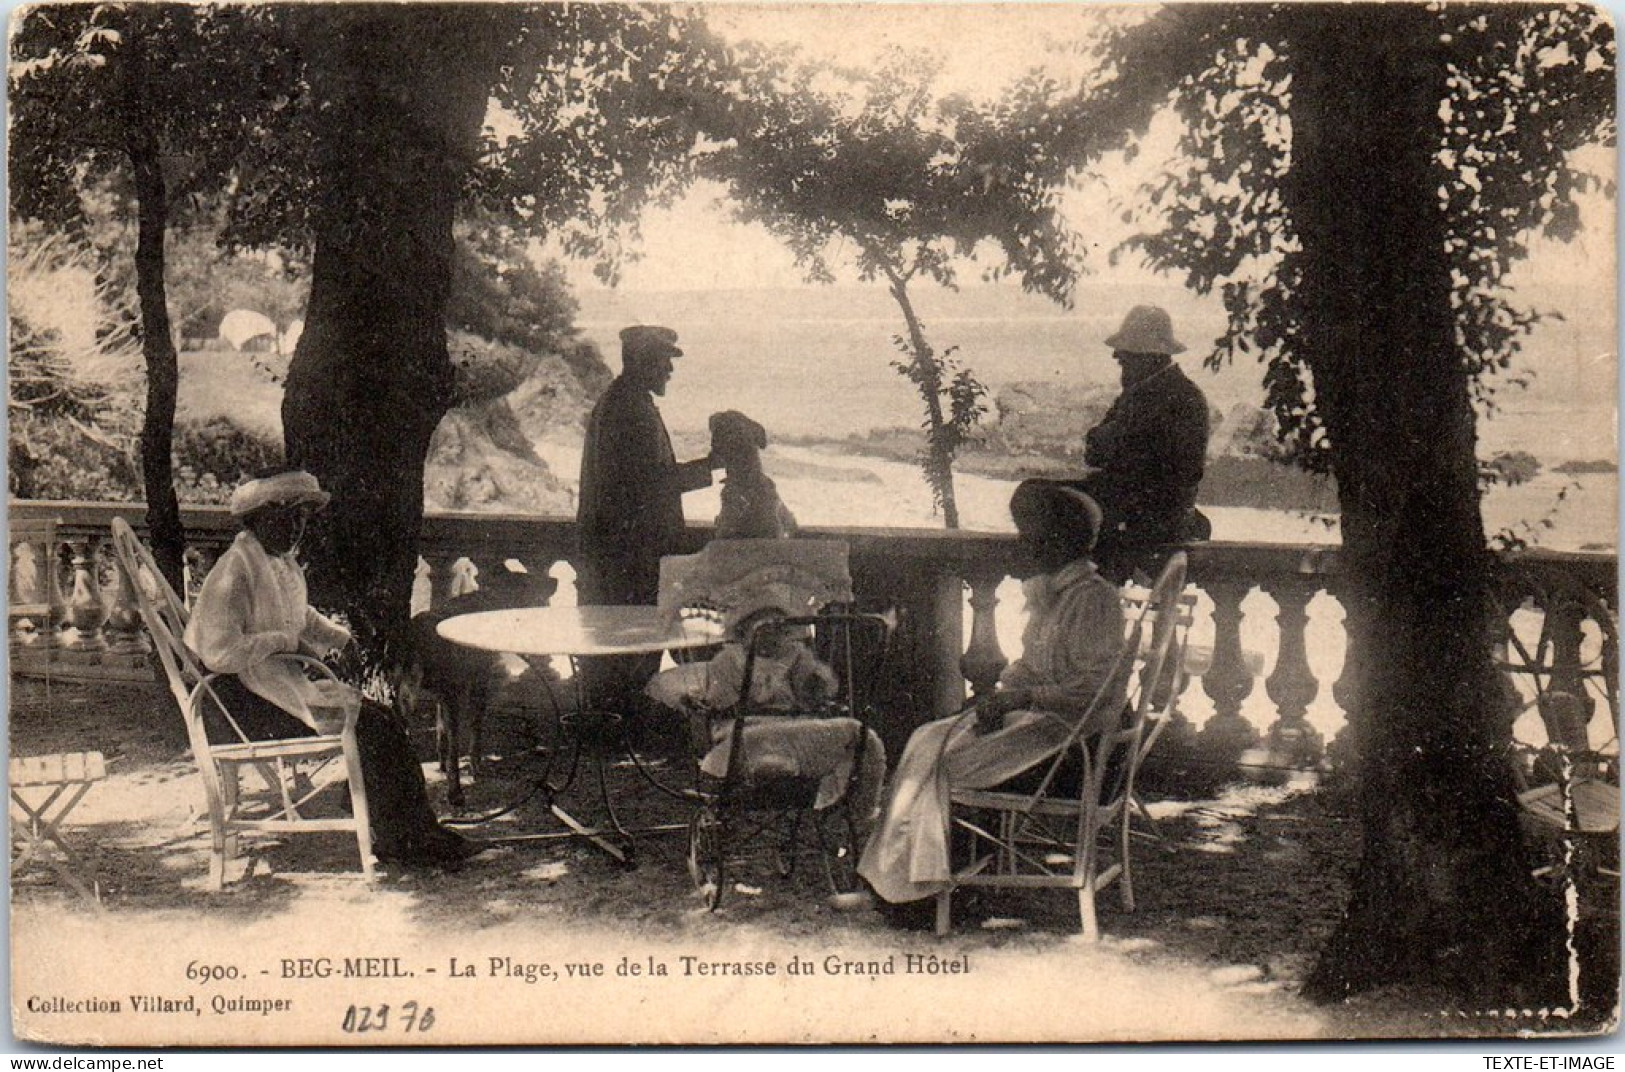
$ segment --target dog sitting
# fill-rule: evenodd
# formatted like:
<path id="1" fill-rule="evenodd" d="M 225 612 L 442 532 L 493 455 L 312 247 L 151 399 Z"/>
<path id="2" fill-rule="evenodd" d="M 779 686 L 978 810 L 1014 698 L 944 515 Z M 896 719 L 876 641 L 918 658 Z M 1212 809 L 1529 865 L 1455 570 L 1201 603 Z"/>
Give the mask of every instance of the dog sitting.
<path id="1" fill-rule="evenodd" d="M 471 773 L 478 775 L 483 757 L 483 715 L 507 676 L 501 655 L 458 645 L 439 636 L 438 625 L 457 615 L 546 605 L 558 587 L 552 577 L 532 575 L 517 563 L 505 563 L 478 589 L 446 601 L 412 618 L 410 625 L 413 653 L 397 684 L 397 705 L 403 715 L 413 722 L 432 706 L 435 718 L 437 759 L 448 781 L 448 802 L 457 807 L 464 803 L 460 768 L 466 730 Z"/>

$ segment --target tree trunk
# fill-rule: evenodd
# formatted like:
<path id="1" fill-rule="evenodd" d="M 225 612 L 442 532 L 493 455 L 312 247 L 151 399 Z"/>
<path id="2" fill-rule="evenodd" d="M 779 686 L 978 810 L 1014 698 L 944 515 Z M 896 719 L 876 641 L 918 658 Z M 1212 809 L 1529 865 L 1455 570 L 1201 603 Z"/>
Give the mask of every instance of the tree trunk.
<path id="1" fill-rule="evenodd" d="M 925 464 L 927 479 L 940 501 L 946 529 L 958 529 L 959 520 L 953 482 L 953 455 L 943 443 L 945 423 L 941 402 L 941 374 L 907 292 L 907 280 L 895 273 L 888 272 L 889 289 L 904 315 L 912 353 L 911 360 L 914 371 L 911 377 L 926 404 L 928 423 L 928 438 Z"/>
<path id="2" fill-rule="evenodd" d="M 150 542 L 156 564 L 175 591 L 183 591 L 183 563 L 185 535 L 180 517 L 173 472 L 173 431 L 178 389 L 178 365 L 166 298 L 164 247 L 167 227 L 167 191 L 159 142 L 144 101 L 144 43 L 139 29 L 132 25 L 125 87 L 128 137 L 127 150 L 131 160 L 138 217 L 138 233 L 135 257 L 136 286 L 141 318 L 142 347 L 147 383 L 140 452 Z"/>
<path id="3" fill-rule="evenodd" d="M 1308 984 L 1309 995 L 1327 1001 L 1392 982 L 1439 982 L 1488 1008 L 1562 1001 L 1564 980 L 1550 959 L 1553 920 L 1523 860 L 1505 719 L 1491 653 L 1494 608 L 1477 481 L 1475 420 L 1465 365 L 1455 343 L 1446 225 L 1436 191 L 1444 177 L 1435 157 L 1447 74 L 1436 17 L 1421 4 L 1339 7 L 1336 19 L 1314 6 L 1297 18 L 1293 36 L 1293 164 L 1287 198 L 1303 248 L 1302 339 L 1331 443 L 1341 505 L 1352 649 L 1360 653 L 1358 698 L 1350 721 L 1359 745 L 1364 845 L 1350 904 Z"/>
<path id="4" fill-rule="evenodd" d="M 453 219 L 462 183 L 477 144 L 494 70 L 494 15 L 480 6 L 402 4 L 315 8 L 302 32 L 308 75 L 319 111 L 316 153 L 318 188 L 312 285 L 305 326 L 287 376 L 283 413 L 288 460 L 316 475 L 334 499 L 312 530 L 308 546 L 312 602 L 347 615 L 371 667 L 377 667 L 406 625 L 422 518 L 424 469 L 430 438 L 452 401 L 452 372 L 446 345 L 444 314 L 452 275 Z"/>

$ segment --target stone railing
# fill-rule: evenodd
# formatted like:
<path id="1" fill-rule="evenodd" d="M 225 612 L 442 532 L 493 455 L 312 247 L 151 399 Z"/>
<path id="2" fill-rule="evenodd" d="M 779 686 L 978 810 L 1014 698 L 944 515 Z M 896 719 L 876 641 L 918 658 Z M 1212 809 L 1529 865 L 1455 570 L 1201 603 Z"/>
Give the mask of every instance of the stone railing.
<path id="1" fill-rule="evenodd" d="M 1209 745 L 1231 753 L 1266 735 L 1296 765 L 1316 762 L 1326 738 L 1341 728 L 1355 688 L 1337 596 L 1342 580 L 1336 547 L 1215 542 L 1190 547 L 1190 582 L 1200 597 L 1182 706 Z M 1012 577 L 1018 566 L 1018 547 L 1010 535 L 911 529 L 828 528 L 806 534 L 848 541 L 855 589 L 866 609 L 896 608 L 901 621 L 878 701 L 889 717 L 888 744 L 899 747 L 910 726 L 956 707 L 977 690 L 989 688 L 1019 643 L 1020 597 Z M 122 516 L 142 531 L 141 504 L 20 503 L 10 507 L 13 672 L 96 678 L 151 678 L 131 590 L 115 569 L 107 539 L 111 517 Z M 1615 554 L 1536 552 L 1507 574 L 1515 627 L 1547 636 L 1553 682 L 1584 694 L 1587 681 L 1615 689 L 1613 630 L 1600 620 L 1617 616 Z M 477 514 L 439 514 L 425 519 L 415 610 L 477 586 L 477 575 L 510 558 L 560 579 L 559 601 L 573 600 L 575 534 L 572 520 Z M 195 584 L 236 531 L 223 509 L 184 510 L 190 584 Z M 1543 606 L 1556 590 L 1589 592 L 1590 604 L 1565 601 L 1551 622 L 1542 618 Z M 709 534 L 698 525 L 689 533 L 697 547 Z"/>

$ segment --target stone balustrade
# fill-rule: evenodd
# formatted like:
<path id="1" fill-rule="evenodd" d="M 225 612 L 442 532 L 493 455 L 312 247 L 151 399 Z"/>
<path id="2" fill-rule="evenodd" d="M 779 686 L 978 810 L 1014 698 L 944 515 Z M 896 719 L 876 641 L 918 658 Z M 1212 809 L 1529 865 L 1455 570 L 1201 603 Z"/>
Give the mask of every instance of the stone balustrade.
<path id="1" fill-rule="evenodd" d="M 1358 682 L 1346 653 L 1339 556 L 1334 546 L 1214 542 L 1191 546 L 1189 578 L 1200 599 L 1182 704 L 1205 747 L 1232 755 L 1266 737 L 1273 754 L 1296 766 L 1318 761 L 1326 738 L 1340 728 Z M 847 527 L 809 530 L 808 535 L 848 541 L 855 587 L 865 609 L 896 608 L 901 622 L 878 700 L 888 715 L 887 746 L 898 748 L 913 724 L 963 705 L 967 697 L 990 688 L 1019 643 L 1018 547 L 1008 534 Z M 108 534 L 111 517 L 123 516 L 142 532 L 141 504 L 13 502 L 10 589 L 13 672 L 92 678 L 150 678 L 131 588 L 113 564 Z M 1534 552 L 1506 573 L 1513 624 L 1533 647 L 1545 643 L 1551 684 L 1588 696 L 1601 737 L 1612 739 L 1611 704 L 1597 705 L 1594 697 L 1617 692 L 1612 618 L 1617 617 L 1615 554 Z M 560 580 L 559 601 L 573 600 L 575 536 L 573 520 L 479 514 L 436 514 L 425 519 L 415 610 L 476 587 L 479 573 L 511 558 Z M 220 507 L 185 510 L 189 587 L 196 584 L 236 530 Z M 1554 601 L 1551 591 L 1588 592 L 1590 602 Z M 710 533 L 696 525 L 689 533 L 697 548 Z"/>

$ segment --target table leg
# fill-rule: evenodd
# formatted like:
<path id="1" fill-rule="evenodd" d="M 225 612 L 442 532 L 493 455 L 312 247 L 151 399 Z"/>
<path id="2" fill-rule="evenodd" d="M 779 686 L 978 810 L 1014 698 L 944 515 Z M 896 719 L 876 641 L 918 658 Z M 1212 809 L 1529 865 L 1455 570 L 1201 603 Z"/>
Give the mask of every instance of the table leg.
<path id="1" fill-rule="evenodd" d="M 550 749 L 548 766 L 532 791 L 544 794 L 550 813 L 568 829 L 564 831 L 496 836 L 490 840 L 495 844 L 551 841 L 572 837 L 584 838 L 627 867 L 635 865 L 635 834 L 673 832 L 687 829 L 685 824 L 664 824 L 632 832 L 619 818 L 608 784 L 609 751 L 613 746 L 627 751 L 642 778 L 676 799 L 688 799 L 654 779 L 625 738 L 622 715 L 594 705 L 578 660 L 572 659 L 572 679 L 575 690 L 575 711 L 566 715 L 547 684 L 561 735 L 569 736 L 570 765 L 563 782 L 555 783 L 552 778 L 555 762 L 562 749 Z M 590 766 L 597 785 L 598 803 L 608 823 L 595 826 L 586 825 L 561 806 L 557 799 L 573 786 L 583 760 Z"/>

